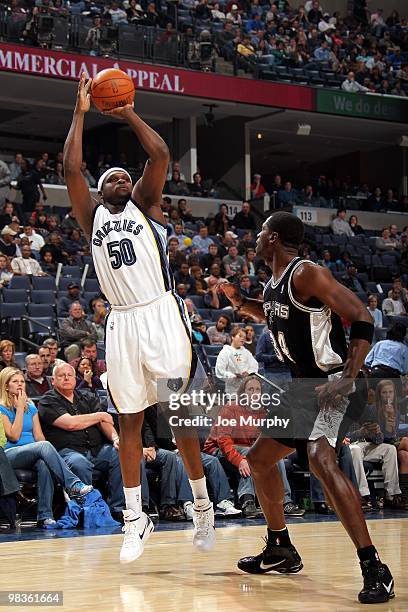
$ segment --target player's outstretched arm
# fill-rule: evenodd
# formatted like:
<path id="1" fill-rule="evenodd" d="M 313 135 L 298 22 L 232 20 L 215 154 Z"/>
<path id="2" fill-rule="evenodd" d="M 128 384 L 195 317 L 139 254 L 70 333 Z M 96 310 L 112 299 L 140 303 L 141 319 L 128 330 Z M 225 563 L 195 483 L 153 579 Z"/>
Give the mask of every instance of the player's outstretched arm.
<path id="1" fill-rule="evenodd" d="M 293 281 L 296 299 L 305 304 L 313 297 L 318 299 L 341 317 L 352 324 L 359 322 L 372 324 L 373 320 L 364 305 L 354 293 L 341 284 L 337 282 L 328 270 L 322 267 L 308 264 L 303 264 L 294 274 Z M 371 341 L 357 337 L 350 341 L 348 355 L 343 372 L 343 378 L 355 378 L 363 364 L 364 360 L 370 349 Z"/>
<path id="2" fill-rule="evenodd" d="M 218 290 L 223 293 L 228 298 L 232 305 L 238 309 L 240 316 L 251 316 L 261 322 L 265 321 L 265 317 L 263 307 L 263 302 L 258 300 L 253 299 L 242 296 L 238 287 L 232 283 L 225 282 L 218 284 Z"/>
<path id="3" fill-rule="evenodd" d="M 165 220 L 161 209 L 162 193 L 166 179 L 169 161 L 169 151 L 167 145 L 157 132 L 147 125 L 133 110 L 133 105 L 126 105 L 126 106 L 108 111 L 104 113 L 126 121 L 137 137 L 140 143 L 148 156 L 142 177 L 137 182 L 133 190 L 132 197 L 142 208 L 147 214 L 161 223 L 165 224 Z"/>
<path id="4" fill-rule="evenodd" d="M 87 237 L 89 239 L 92 232 L 93 211 L 96 205 L 95 201 L 90 194 L 88 186 L 81 172 L 82 156 L 82 142 L 84 119 L 85 113 L 89 111 L 90 105 L 90 95 L 89 93 L 91 81 L 86 82 L 85 73 L 81 77 L 78 88 L 77 99 L 71 126 L 64 147 L 64 157 L 63 161 L 65 178 L 72 208 L 74 212 L 79 224 Z"/>

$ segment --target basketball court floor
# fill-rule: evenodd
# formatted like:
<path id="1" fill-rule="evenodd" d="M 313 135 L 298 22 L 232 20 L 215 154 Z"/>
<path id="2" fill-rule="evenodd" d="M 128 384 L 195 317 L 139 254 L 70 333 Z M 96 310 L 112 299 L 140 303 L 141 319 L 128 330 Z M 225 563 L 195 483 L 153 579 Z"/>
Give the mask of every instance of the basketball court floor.
<path id="1" fill-rule="evenodd" d="M 233 612 L 272 610 L 290 612 L 338 611 L 345 612 L 365 609 L 357 601 L 357 594 L 363 584 L 353 546 L 336 518 L 308 515 L 308 519 L 291 519 L 290 533 L 303 559 L 304 568 L 298 575 L 286 576 L 276 574 L 259 576 L 242 574 L 236 567 L 236 560 L 245 555 L 257 553 L 262 549 L 265 526 L 262 520 L 217 522 L 217 544 L 214 550 L 206 554 L 195 551 L 191 544 L 191 524 L 186 523 L 184 528 L 176 524 L 158 525 L 141 558 L 132 564 L 121 566 L 118 559 L 122 538 L 120 529 L 92 531 L 89 535 L 84 531 L 46 531 L 22 529 L 21 533 L 0 535 L 0 591 L 63 591 L 62 607 L 47 606 L 47 609 L 68 611 L 133 612 Z M 408 581 L 406 571 L 408 564 L 408 516 L 377 513 L 368 521 L 370 531 L 384 561 L 389 564 L 394 575 L 396 598 L 387 604 L 375 605 L 374 610 L 406 612 L 408 608 Z M 16 610 L 36 610 L 41 608 L 28 605 L 12 607 Z"/>

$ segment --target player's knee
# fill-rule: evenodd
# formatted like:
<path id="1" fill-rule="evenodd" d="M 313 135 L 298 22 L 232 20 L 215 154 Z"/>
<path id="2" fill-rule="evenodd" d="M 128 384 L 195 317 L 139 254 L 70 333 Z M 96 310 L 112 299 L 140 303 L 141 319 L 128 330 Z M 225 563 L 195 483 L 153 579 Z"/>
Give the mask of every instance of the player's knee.
<path id="1" fill-rule="evenodd" d="M 265 469 L 265 465 L 260 456 L 256 451 L 256 449 L 250 449 L 247 454 L 245 458 L 246 458 L 250 467 L 252 471 L 256 472 L 260 472 L 264 467 Z"/>
<path id="2" fill-rule="evenodd" d="M 328 474 L 333 467 L 336 463 L 331 455 L 326 448 L 322 447 L 319 441 L 309 443 L 308 448 L 308 453 L 309 467 L 315 476 L 321 479 L 323 475 Z"/>

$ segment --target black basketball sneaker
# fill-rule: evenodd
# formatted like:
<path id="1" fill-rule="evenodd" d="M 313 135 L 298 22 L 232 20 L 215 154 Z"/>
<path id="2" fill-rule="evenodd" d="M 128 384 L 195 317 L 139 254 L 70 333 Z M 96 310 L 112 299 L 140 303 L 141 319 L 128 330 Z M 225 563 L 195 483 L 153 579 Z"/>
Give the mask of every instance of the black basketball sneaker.
<path id="1" fill-rule="evenodd" d="M 268 545 L 266 538 L 266 545 L 260 554 L 256 556 L 244 557 L 238 561 L 238 568 L 248 573 L 255 574 L 264 574 L 270 572 L 277 572 L 283 574 L 297 573 L 304 567 L 301 558 L 292 544 L 288 547 L 272 545 Z"/>
<path id="2" fill-rule="evenodd" d="M 395 597 L 394 588 L 394 581 L 388 566 L 380 562 L 374 563 L 371 561 L 360 562 L 364 581 L 364 585 L 358 597 L 360 602 L 365 604 L 384 603 Z"/>

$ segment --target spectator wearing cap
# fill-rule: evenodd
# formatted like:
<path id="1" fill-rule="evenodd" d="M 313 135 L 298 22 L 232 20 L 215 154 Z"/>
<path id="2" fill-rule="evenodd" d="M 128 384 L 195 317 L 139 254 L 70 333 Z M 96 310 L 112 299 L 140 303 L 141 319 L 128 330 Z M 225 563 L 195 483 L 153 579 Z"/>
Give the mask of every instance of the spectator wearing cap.
<path id="1" fill-rule="evenodd" d="M 199 234 L 194 237 L 192 241 L 192 246 L 198 248 L 200 255 L 208 253 L 209 246 L 215 242 L 208 235 L 208 229 L 205 225 L 201 225 L 199 230 Z"/>
<path id="2" fill-rule="evenodd" d="M 338 235 L 354 236 L 354 233 L 351 228 L 349 224 L 346 220 L 346 209 L 338 209 L 336 216 L 333 220 L 331 224 L 331 228 L 333 232 L 333 234 Z"/>
<path id="3" fill-rule="evenodd" d="M 25 245 L 21 247 L 21 257 L 16 257 L 11 261 L 11 265 L 13 272 L 16 276 L 22 275 L 41 276 L 45 276 L 46 274 L 42 269 L 38 261 L 31 257 L 32 254 L 30 245 Z"/>
<path id="4" fill-rule="evenodd" d="M 96 335 L 91 322 L 87 320 L 82 306 L 78 301 L 74 301 L 69 308 L 69 315 L 66 319 L 62 321 L 60 328 L 61 343 L 64 349 L 65 356 L 68 362 L 79 356 L 80 350 L 80 343 L 86 339 L 92 339 L 95 343 L 96 339 Z"/>
<path id="5" fill-rule="evenodd" d="M 244 201 L 242 205 L 241 210 L 235 216 L 232 222 L 232 226 L 237 229 L 241 229 L 256 230 L 256 223 L 254 215 L 251 212 L 251 208 L 249 202 Z"/>
<path id="6" fill-rule="evenodd" d="M 239 12 L 239 8 L 237 4 L 232 4 L 230 12 L 227 13 L 226 17 L 229 22 L 236 26 L 241 26 L 242 24 L 242 20 L 241 16 Z"/>
<path id="7" fill-rule="evenodd" d="M 84 299 L 80 295 L 80 286 L 78 282 L 74 281 L 69 284 L 67 288 L 68 294 L 59 298 L 57 307 L 58 317 L 65 317 L 69 315 L 69 310 L 73 302 L 79 302 L 85 312 L 87 309 L 87 305 Z"/>
<path id="8" fill-rule="evenodd" d="M 10 258 L 15 257 L 16 255 L 20 256 L 21 254 L 20 250 L 15 243 L 15 238 L 17 233 L 8 226 L 6 226 L 1 230 L 0 239 L 0 252 Z"/>
<path id="9" fill-rule="evenodd" d="M 330 14 L 326 12 L 320 20 L 318 24 L 318 28 L 320 32 L 325 33 L 329 33 L 332 31 L 336 30 L 336 26 L 332 23 L 330 23 Z"/>

